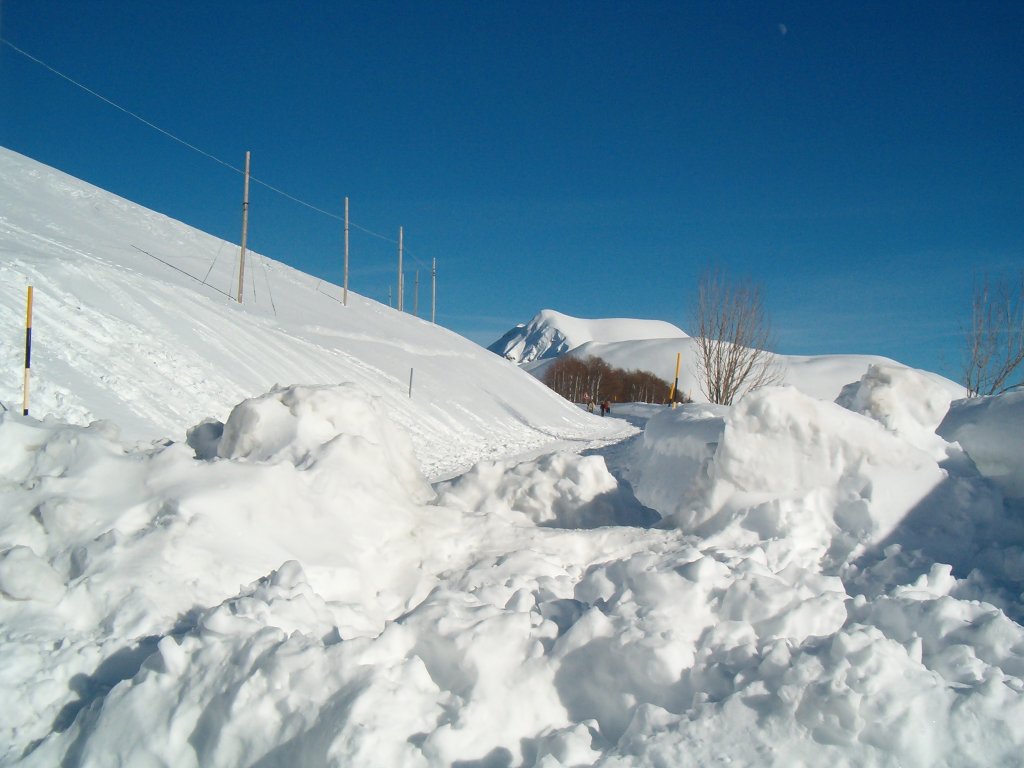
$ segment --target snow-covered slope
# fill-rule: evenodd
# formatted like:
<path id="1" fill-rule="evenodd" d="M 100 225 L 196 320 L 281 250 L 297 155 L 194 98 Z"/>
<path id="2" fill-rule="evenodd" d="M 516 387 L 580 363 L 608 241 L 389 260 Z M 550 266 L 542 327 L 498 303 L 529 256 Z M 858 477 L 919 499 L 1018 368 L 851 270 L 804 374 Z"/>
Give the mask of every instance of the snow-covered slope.
<path id="1" fill-rule="evenodd" d="M 583 344 L 590 342 L 615 342 L 642 339 L 685 339 L 686 333 L 666 321 L 618 318 L 612 319 L 581 319 L 546 309 L 539 312 L 529 323 L 518 325 L 488 347 L 489 350 L 514 362 L 521 364 L 557 357 Z"/>
<path id="2" fill-rule="evenodd" d="M 157 214 L 5 149 L 0 149 L 0 328 L 0 401 L 21 411 L 26 285 L 34 286 L 33 348 L 30 413 L 83 424 L 95 419 L 113 420 L 128 438 L 182 438 L 186 429 L 207 417 L 224 420 L 234 404 L 278 385 L 353 382 L 382 399 L 392 420 L 409 432 L 428 476 L 449 473 L 491 453 L 525 450 L 558 438 L 591 435 L 609 427 L 581 413 L 514 366 L 453 333 L 350 292 L 348 307 L 341 304 L 341 290 L 268 258 L 250 253 L 241 306 L 232 297 L 237 291 L 238 247 Z"/>

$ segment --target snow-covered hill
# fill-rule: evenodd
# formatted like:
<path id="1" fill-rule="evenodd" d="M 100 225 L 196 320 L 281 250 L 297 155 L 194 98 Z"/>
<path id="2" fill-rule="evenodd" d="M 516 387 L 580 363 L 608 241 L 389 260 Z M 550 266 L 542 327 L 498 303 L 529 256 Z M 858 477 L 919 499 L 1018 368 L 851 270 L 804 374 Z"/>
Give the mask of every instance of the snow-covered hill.
<path id="1" fill-rule="evenodd" d="M 676 339 L 640 339 L 606 343 L 589 341 L 565 353 L 582 359 L 592 356 L 601 358 L 614 367 L 630 370 L 636 369 L 650 371 L 667 382 L 673 382 L 677 354 L 681 355 L 679 389 L 697 402 L 706 402 L 697 377 L 696 353 L 697 349 L 695 340 L 689 337 Z M 811 356 L 775 355 L 776 368 L 780 376 L 779 383 L 791 386 L 815 398 L 832 401 L 838 397 L 843 386 L 860 379 L 873 365 L 907 367 L 882 356 L 864 355 L 825 355 Z M 935 373 L 920 371 L 923 376 L 940 386 L 953 398 L 964 397 L 966 393 L 963 387 Z M 524 365 L 535 377 L 542 378 L 546 369 L 557 358 L 548 358 Z"/>
<path id="2" fill-rule="evenodd" d="M 84 424 L 99 418 L 117 423 L 127 438 L 182 438 L 188 428 L 207 417 L 224 420 L 235 403 L 279 385 L 354 382 L 384 401 L 390 418 L 409 432 L 428 476 L 448 474 L 490 454 L 524 451 L 559 438 L 589 436 L 609 427 L 593 421 L 525 374 L 458 335 L 350 292 L 348 307 L 341 304 L 341 289 L 257 254 L 250 254 L 241 306 L 232 297 L 237 293 L 238 248 L 0 147 L 0 328 L 0 400 L 13 409 L 21 407 L 26 287 L 34 286 L 33 350 L 30 412 Z"/>
<path id="3" fill-rule="evenodd" d="M 614 405 L 612 418 L 592 417 L 558 399 L 515 365 L 426 323 L 357 297 L 343 309 L 334 289 L 269 260 L 258 260 L 244 306 L 229 299 L 234 248 L 10 153 L 0 154 L 0 321 L 4 322 L 0 466 L 0 766 L 474 766 L 549 768 L 588 766 L 1006 766 L 1019 764 L 1024 731 L 1024 393 L 957 402 L 946 381 L 879 360 L 829 398 L 790 386 L 761 389 L 731 407 Z M 25 285 L 37 289 L 33 415 L 20 414 L 20 359 Z M 832 387 L 849 370 L 815 358 L 804 377 Z M 461 475 L 429 483 L 486 455 Z"/>
<path id="4" fill-rule="evenodd" d="M 687 337 L 682 330 L 665 321 L 618 318 L 614 319 L 581 319 L 546 309 L 541 311 L 528 323 L 518 325 L 488 347 L 489 350 L 516 363 L 523 364 L 557 357 L 583 344 L 590 342 L 614 342 L 643 339 L 682 339 Z"/>

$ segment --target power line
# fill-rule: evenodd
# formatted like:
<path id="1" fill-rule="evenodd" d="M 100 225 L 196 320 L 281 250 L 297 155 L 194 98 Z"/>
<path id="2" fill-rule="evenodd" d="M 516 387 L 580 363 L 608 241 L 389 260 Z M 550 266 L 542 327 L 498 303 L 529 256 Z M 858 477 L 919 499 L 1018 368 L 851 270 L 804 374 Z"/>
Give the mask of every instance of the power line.
<path id="1" fill-rule="evenodd" d="M 117 109 L 190 149 L 197 152 L 237 173 L 243 173 L 240 169 L 180 138 L 116 103 L 68 76 L 46 63 L 16 46 L 7 39 L 0 38 L 0 42 L 2 42 L 18 53 L 43 67 L 54 74 Z"/>
<path id="2" fill-rule="evenodd" d="M 159 126 L 97 92 L 0 36 L 0 42 L 8 46 L 14 51 L 89 94 L 176 142 L 240 175 L 244 175 L 244 171 L 228 162 Z M 250 175 L 250 180 L 283 197 L 337 221 L 344 221 L 343 217 L 288 193 L 277 187 Z M 397 245 L 397 240 L 364 227 L 350 220 L 348 225 L 367 234 L 390 243 Z M 425 267 L 416 256 L 410 254 L 414 261 Z"/>

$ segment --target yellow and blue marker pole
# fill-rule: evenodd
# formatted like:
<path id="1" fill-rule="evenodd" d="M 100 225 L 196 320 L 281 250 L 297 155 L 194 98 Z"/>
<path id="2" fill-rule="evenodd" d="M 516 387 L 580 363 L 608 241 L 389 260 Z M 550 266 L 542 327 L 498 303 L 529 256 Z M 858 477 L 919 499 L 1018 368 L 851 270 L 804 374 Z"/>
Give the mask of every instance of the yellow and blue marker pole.
<path id="1" fill-rule="evenodd" d="M 23 398 L 23 415 L 27 416 L 29 412 L 29 388 L 31 357 L 31 337 L 33 294 L 33 287 L 28 285 L 27 292 L 26 333 Z"/>

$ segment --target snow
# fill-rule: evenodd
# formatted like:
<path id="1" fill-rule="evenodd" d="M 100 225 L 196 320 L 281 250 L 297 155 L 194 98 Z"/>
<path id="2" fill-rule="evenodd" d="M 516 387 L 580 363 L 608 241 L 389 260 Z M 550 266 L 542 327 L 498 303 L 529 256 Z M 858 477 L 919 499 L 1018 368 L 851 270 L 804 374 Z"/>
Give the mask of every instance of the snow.
<path id="1" fill-rule="evenodd" d="M 588 341 L 564 353 L 582 359 L 592 356 L 599 357 L 617 369 L 650 371 L 670 384 L 674 380 L 677 353 L 680 357 L 679 390 L 696 402 L 707 402 L 697 376 L 697 344 L 693 338 L 657 339 L 639 337 L 615 342 Z M 774 356 L 774 369 L 779 376 L 779 383 L 792 386 L 813 397 L 830 401 L 836 400 L 845 385 L 857 382 L 872 366 L 908 368 L 902 364 L 881 356 L 867 355 L 835 355 L 803 356 L 779 354 Z M 921 378 L 938 387 L 951 399 L 965 397 L 967 391 L 963 387 L 937 374 L 926 371 L 918 371 Z M 523 365 L 535 376 L 543 379 L 544 371 L 558 358 L 548 357 Z"/>
<path id="2" fill-rule="evenodd" d="M 999 395 L 956 402 L 936 430 L 945 439 L 958 442 L 974 461 L 981 472 L 995 482 L 1007 496 L 1024 499 L 1024 391 L 1018 390 Z"/>
<path id="3" fill-rule="evenodd" d="M 262 292 L 243 306 L 119 243 L 129 239 L 203 275 L 220 243 L 8 152 L 1 154 L 0 321 L 20 330 L 24 285 L 37 286 L 39 354 L 31 416 L 21 416 L 16 333 L 4 336 L 0 433 L 0 765 L 365 766 L 984 766 L 1016 764 L 1024 743 L 1024 516 L 1020 501 L 1020 393 L 963 402 L 945 380 L 877 358 L 856 360 L 856 376 L 840 383 L 844 360 L 817 360 L 824 387 L 768 387 L 725 407 L 696 403 L 675 409 L 620 403 L 603 419 L 564 403 L 516 366 L 445 331 L 356 296 L 346 309 L 326 296 L 335 290 L 267 259 L 277 315 Z M 416 369 L 416 392 L 407 396 L 408 367 Z"/>
<path id="4" fill-rule="evenodd" d="M 348 306 L 343 306 L 341 289 L 257 254 L 250 254 L 243 305 L 228 296 L 237 290 L 238 248 L 0 148 L 0 323 L 0 402 L 21 410 L 26 286 L 34 285 L 31 411 L 85 425 L 96 419 L 114 420 L 128 440 L 182 439 L 185 430 L 209 417 L 222 422 L 241 400 L 264 394 L 275 385 L 352 383 L 379 397 L 393 420 L 410 435 L 426 475 L 432 478 L 455 474 L 481 459 L 539 448 L 555 437 L 575 439 L 618 428 L 580 413 L 530 377 L 456 334 L 350 293 Z"/>
<path id="5" fill-rule="evenodd" d="M 525 364 L 557 357 L 581 345 L 597 341 L 605 343 L 631 340 L 654 339 L 684 339 L 688 336 L 677 327 L 665 321 L 624 318 L 604 319 L 583 319 L 546 309 L 541 311 L 528 323 L 518 325 L 488 347 L 491 351 L 516 363 Z"/>

